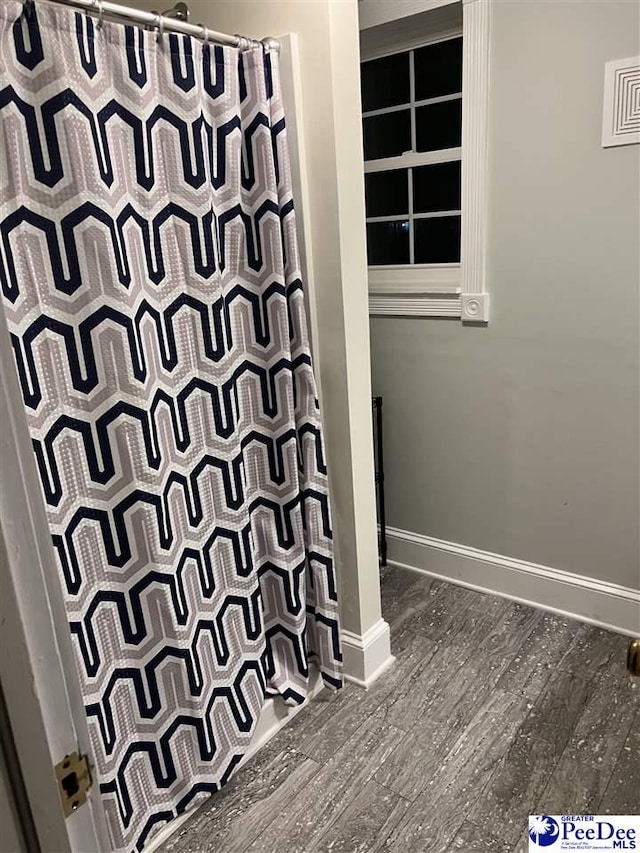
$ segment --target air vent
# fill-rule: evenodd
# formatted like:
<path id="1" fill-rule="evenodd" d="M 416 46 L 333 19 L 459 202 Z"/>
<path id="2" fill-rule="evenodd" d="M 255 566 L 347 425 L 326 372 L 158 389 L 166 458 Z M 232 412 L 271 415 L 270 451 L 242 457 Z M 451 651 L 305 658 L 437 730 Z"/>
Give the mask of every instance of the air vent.
<path id="1" fill-rule="evenodd" d="M 640 56 L 605 63 L 604 101 L 602 143 L 603 147 L 617 146 L 636 143 L 640 143 Z"/>

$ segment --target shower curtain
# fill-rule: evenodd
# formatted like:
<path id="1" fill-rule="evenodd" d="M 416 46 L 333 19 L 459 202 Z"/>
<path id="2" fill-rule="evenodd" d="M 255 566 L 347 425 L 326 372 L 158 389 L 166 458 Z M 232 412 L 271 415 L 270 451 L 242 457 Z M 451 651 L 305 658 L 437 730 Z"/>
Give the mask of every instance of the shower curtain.
<path id="1" fill-rule="evenodd" d="M 341 662 L 325 454 L 307 334 L 276 53 L 255 46 L 243 51 L 90 18 L 73 10 L 11 0 L 0 3 L 1 279 L 4 306 L 59 571 L 88 722 L 93 762 L 114 850 L 140 850 L 162 825 L 224 784 L 246 751 L 266 694 L 279 694 L 292 704 L 304 701 L 313 658 L 328 686 L 340 687 Z"/>

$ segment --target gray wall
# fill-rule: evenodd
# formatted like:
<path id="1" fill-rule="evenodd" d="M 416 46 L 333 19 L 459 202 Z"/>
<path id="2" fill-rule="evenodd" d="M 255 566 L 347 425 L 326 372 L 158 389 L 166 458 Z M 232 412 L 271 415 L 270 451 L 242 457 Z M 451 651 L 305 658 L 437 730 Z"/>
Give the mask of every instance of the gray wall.
<path id="1" fill-rule="evenodd" d="M 25 844 L 15 799 L 9 766 L 10 760 L 5 753 L 5 742 L 11 738 L 10 727 L 1 686 L 0 687 L 0 726 L 2 730 L 0 736 L 0 853 L 23 853 L 27 849 Z"/>
<path id="2" fill-rule="evenodd" d="M 372 318 L 373 390 L 384 396 L 388 513 L 390 525 L 636 588 L 640 587 L 639 550 L 639 289 L 639 227 L 640 147 L 600 148 L 604 62 L 639 54 L 640 4 L 615 0 L 556 2 L 496 0 L 492 20 L 488 287 L 493 302 L 489 328 L 463 328 L 458 321 L 390 318 Z"/>
<path id="3" fill-rule="evenodd" d="M 11 791 L 9 787 L 8 775 L 4 755 L 0 749 L 0 853 L 20 853 L 25 850 Z"/>

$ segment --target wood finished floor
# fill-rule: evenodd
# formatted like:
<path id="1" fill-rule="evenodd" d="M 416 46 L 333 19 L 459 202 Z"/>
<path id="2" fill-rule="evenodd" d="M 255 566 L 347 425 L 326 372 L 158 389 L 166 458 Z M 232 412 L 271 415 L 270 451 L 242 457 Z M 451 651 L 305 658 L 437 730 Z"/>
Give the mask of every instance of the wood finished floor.
<path id="1" fill-rule="evenodd" d="M 163 853 L 359 853 L 385 850 L 394 853 L 519 853 L 527 850 L 526 824 L 529 813 L 640 814 L 640 686 L 624 670 L 627 638 L 496 598 L 391 567 L 382 573 L 383 614 L 390 624 L 395 665 L 367 692 L 349 683 L 338 695 L 318 697 L 255 756 L 221 792 L 210 797 L 162 848 Z"/>

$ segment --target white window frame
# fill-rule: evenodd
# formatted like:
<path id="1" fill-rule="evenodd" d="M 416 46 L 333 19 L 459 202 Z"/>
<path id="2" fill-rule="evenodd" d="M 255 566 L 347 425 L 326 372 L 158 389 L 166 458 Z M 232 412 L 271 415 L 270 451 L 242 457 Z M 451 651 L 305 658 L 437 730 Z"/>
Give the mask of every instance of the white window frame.
<path id="1" fill-rule="evenodd" d="M 459 160 L 462 164 L 461 258 L 459 264 L 383 266 L 369 266 L 369 315 L 443 317 L 458 318 L 467 323 L 487 323 L 489 314 L 489 295 L 486 289 L 486 216 L 488 93 L 489 83 L 489 33 L 491 0 L 463 0 L 462 27 L 416 36 L 386 45 L 384 50 L 363 53 L 362 62 L 462 36 L 463 42 L 462 124 L 462 147 L 431 152 L 408 153 L 395 157 L 365 162 L 365 173 Z M 413 108 L 414 89 L 412 80 L 411 95 Z M 444 100 L 437 97 L 425 103 Z"/>

